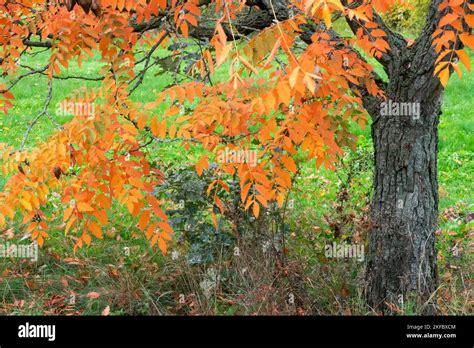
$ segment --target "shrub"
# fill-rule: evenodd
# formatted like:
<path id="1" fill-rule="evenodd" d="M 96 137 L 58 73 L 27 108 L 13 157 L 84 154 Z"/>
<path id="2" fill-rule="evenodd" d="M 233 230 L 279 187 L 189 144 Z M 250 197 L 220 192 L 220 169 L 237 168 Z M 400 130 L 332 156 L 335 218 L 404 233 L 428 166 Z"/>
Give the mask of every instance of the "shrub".
<path id="1" fill-rule="evenodd" d="M 388 26 L 395 30 L 400 30 L 417 32 L 421 30 L 425 21 L 430 0 L 405 0 L 407 1 L 402 1 L 394 6 L 391 10 L 383 15 L 384 19 Z"/>

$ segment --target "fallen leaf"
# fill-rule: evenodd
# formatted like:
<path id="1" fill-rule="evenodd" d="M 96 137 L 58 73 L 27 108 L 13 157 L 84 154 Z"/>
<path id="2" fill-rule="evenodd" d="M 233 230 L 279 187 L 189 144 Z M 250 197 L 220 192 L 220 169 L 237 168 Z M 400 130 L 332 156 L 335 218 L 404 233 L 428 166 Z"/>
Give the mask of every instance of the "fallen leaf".
<path id="1" fill-rule="evenodd" d="M 96 298 L 100 297 L 100 293 L 96 292 L 89 292 L 86 296 L 90 299 L 98 299 Z"/>
<path id="2" fill-rule="evenodd" d="M 108 316 L 110 312 L 110 306 L 106 306 L 102 312 L 102 316 Z"/>

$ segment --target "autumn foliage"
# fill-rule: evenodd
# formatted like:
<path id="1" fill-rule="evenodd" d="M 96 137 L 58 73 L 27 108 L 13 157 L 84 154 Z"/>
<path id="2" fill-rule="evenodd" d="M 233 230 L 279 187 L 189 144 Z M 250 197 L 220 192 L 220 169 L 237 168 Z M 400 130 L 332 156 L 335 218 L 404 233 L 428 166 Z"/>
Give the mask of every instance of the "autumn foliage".
<path id="1" fill-rule="evenodd" d="M 65 234 L 73 237 L 78 248 L 90 244 L 93 238 L 101 238 L 115 208 L 122 205 L 136 221 L 136 226 L 152 245 L 157 245 L 164 254 L 173 232 L 161 203 L 154 195 L 154 188 L 162 183 L 163 175 L 151 162 L 144 150 L 149 142 L 169 139 L 180 141 L 185 149 L 196 146 L 206 151 L 194 165 L 198 174 L 211 169 L 214 179 L 206 191 L 220 212 L 225 210 L 219 195 L 229 190 L 228 179 L 236 175 L 239 179 L 241 204 L 258 218 L 262 208 L 273 202 L 283 205 L 298 169 L 297 153 L 303 154 L 307 160 L 316 159 L 316 165 L 331 168 L 345 146 L 355 146 L 355 138 L 347 129 L 355 121 L 363 127 L 366 121 L 361 94 L 362 89 L 376 98 L 384 98 L 371 66 L 355 48 L 363 50 L 365 54 L 380 60 L 390 48 L 385 32 L 377 20 L 378 14 L 388 11 L 393 4 L 392 0 L 353 1 L 327 0 L 290 1 L 293 16 L 285 20 L 278 20 L 246 41 L 238 41 L 240 35 L 232 24 L 245 6 L 245 1 L 85 0 L 78 1 L 0 0 L 0 55 L 2 72 L 10 81 L 0 87 L 2 109 L 7 113 L 15 101 L 10 88 L 18 77 L 18 61 L 24 52 L 36 47 L 49 48 L 49 60 L 44 70 L 49 79 L 49 88 L 53 91 L 54 77 L 61 76 L 73 59 L 80 63 L 99 53 L 103 65 L 101 86 L 94 90 L 80 90 L 72 92 L 71 99 L 96 104 L 95 116 L 86 118 L 78 114 L 46 141 L 28 150 L 0 143 L 0 161 L 2 173 L 9 179 L 0 195 L 0 227 L 19 216 L 33 240 L 42 246 L 52 227 L 60 225 Z M 145 71 L 138 69 L 136 50 L 145 48 L 150 51 L 196 37 L 204 8 L 216 14 L 213 33 L 194 65 L 186 72 L 194 80 L 175 85 L 159 93 L 152 103 L 133 102 L 130 96 Z M 473 5 L 466 0 L 451 0 L 440 3 L 439 10 L 444 14 L 437 25 L 433 43 L 438 56 L 435 72 L 444 87 L 454 70 L 461 76 L 460 61 L 470 70 L 469 56 L 460 44 L 474 49 L 474 37 L 470 32 L 474 24 Z M 254 167 L 246 163 L 219 163 L 210 169 L 209 164 L 216 161 L 217 152 L 225 148 L 256 150 L 258 161 Z M 334 19 L 345 17 L 357 28 L 352 37 L 343 37 L 331 30 Z M 228 80 L 210 83 L 216 69 L 228 69 Z M 302 45 L 300 36 L 310 23 L 314 29 L 309 43 Z M 59 204 L 61 211 L 45 212 L 52 203 Z M 158 112 L 157 106 L 167 104 L 166 112 Z"/>

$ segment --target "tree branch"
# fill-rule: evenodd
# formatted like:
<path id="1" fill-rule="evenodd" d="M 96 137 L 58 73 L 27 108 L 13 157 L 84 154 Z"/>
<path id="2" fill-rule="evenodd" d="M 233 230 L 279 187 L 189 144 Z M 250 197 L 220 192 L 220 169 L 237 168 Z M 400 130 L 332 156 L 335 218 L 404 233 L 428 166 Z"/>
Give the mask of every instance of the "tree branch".
<path id="1" fill-rule="evenodd" d="M 348 53 L 355 54 L 360 61 L 367 63 L 367 60 L 356 50 L 354 48 L 347 45 L 343 37 L 333 29 L 327 30 L 326 26 L 322 21 L 317 26 L 313 24 L 312 25 L 308 24 L 304 27 L 304 32 L 299 36 L 307 45 L 312 43 L 311 36 L 317 31 L 326 31 L 330 36 L 330 40 L 342 49 L 346 49 Z M 375 97 L 371 95 L 365 86 L 352 83 L 348 80 L 350 89 L 357 95 L 360 95 L 362 99 L 364 108 L 368 111 L 369 115 L 374 115 L 378 111 L 379 105 L 382 100 L 381 97 Z M 379 75 L 374 70 L 372 73 L 372 78 L 380 89 L 385 92 L 387 85 Z"/>
<path id="2" fill-rule="evenodd" d="M 384 38 L 390 47 L 389 51 L 382 54 L 380 58 L 375 57 L 382 65 L 389 76 L 392 69 L 392 63 L 399 61 L 407 47 L 408 43 L 402 35 L 391 30 L 385 23 L 379 14 L 374 9 L 373 16 L 373 21 L 379 26 L 376 29 L 381 29 L 388 35 Z M 375 29 L 367 28 L 363 23 L 363 22 L 355 18 L 351 19 L 346 16 L 345 19 L 354 34 L 356 34 L 360 28 L 369 34 Z M 349 4 L 347 0 L 341 0 L 343 5 L 349 8 L 354 9 L 361 5 L 362 1 L 357 1 Z"/>
<path id="3" fill-rule="evenodd" d="M 24 150 L 25 145 L 31 131 L 36 124 L 42 116 L 47 115 L 48 115 L 47 109 L 51 101 L 52 97 L 53 86 L 52 79 L 50 79 L 48 85 L 48 92 L 42 111 L 29 123 L 20 147 L 20 151 Z"/>

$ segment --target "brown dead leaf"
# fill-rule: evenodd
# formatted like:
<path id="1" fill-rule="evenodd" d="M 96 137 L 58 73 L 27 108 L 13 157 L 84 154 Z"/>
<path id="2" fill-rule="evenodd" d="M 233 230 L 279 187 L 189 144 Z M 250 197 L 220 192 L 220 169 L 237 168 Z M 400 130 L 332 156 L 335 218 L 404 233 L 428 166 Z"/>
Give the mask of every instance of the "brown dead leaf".
<path id="1" fill-rule="evenodd" d="M 341 293 L 342 297 L 348 297 L 350 292 L 349 291 L 346 287 L 342 287 L 344 288 L 341 288 Z"/>

